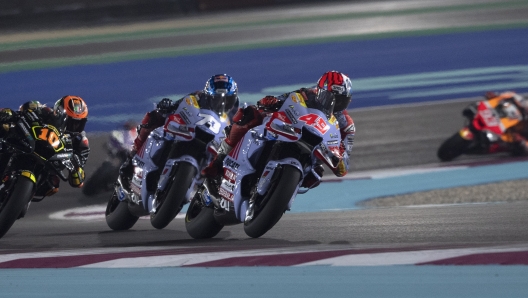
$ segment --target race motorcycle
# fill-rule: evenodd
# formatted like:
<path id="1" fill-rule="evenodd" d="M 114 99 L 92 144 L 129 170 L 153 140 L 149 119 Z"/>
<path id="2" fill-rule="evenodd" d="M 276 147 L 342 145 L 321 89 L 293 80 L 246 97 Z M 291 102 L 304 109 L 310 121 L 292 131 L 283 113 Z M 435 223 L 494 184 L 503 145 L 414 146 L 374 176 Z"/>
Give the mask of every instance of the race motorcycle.
<path id="1" fill-rule="evenodd" d="M 463 154 L 485 154 L 490 152 L 489 148 L 492 146 L 498 146 L 502 143 L 512 143 L 514 137 L 510 128 L 516 126 L 519 122 L 523 120 L 523 114 L 512 100 L 495 100 L 491 99 L 472 103 L 463 110 L 463 116 L 466 118 L 464 127 L 459 131 L 442 143 L 437 152 L 438 158 L 442 161 L 450 161 Z"/>
<path id="2" fill-rule="evenodd" d="M 195 96 L 189 94 L 180 104 L 173 114 L 169 115 L 164 125 L 152 131 L 142 147 L 132 160 L 134 167 L 134 172 L 129 191 L 124 188 L 120 179 L 116 182 L 114 191 L 107 205 L 106 212 L 106 221 L 109 227 L 114 230 L 124 230 L 129 229 L 137 222 L 138 218 L 150 214 L 151 225 L 158 229 L 162 229 L 170 223 L 194 194 L 198 185 L 202 184 L 203 178 L 200 174 L 201 169 L 207 165 L 216 155 L 219 144 L 225 136 L 224 130 L 229 123 L 227 115 L 222 111 L 214 111 L 206 109 L 201 109 Z"/>
<path id="3" fill-rule="evenodd" d="M 7 130 L 5 137 L 0 140 L 1 155 L 0 160 L 0 172 L 1 176 L 0 187 L 0 238 L 5 235 L 17 219 L 24 217 L 31 202 L 37 202 L 59 190 L 52 185 L 58 186 L 59 177 L 64 181 L 68 181 L 68 174 L 64 170 L 72 171 L 79 162 L 78 158 L 72 153 L 71 138 L 68 134 L 64 134 L 52 125 L 44 124 L 33 111 L 29 111 L 14 113 L 14 119 L 11 123 L 3 125 L 0 129 Z M 56 184 L 49 184 L 53 179 L 57 179 Z"/>
<path id="4" fill-rule="evenodd" d="M 107 157 L 103 162 L 85 182 L 82 191 L 85 196 L 93 196 L 103 192 L 112 191 L 114 188 L 115 181 L 119 174 L 120 165 L 125 161 L 127 157 L 134 140 L 137 135 L 137 131 L 135 127 L 128 128 L 129 125 L 121 130 L 115 130 L 111 131 L 108 141 L 104 144 L 104 148 L 107 153 Z"/>
<path id="5" fill-rule="evenodd" d="M 297 194 L 301 194 L 318 185 L 321 180 L 315 169 L 318 164 L 317 160 L 322 160 L 331 168 L 335 169 L 342 158 L 349 158 L 339 148 L 341 140 L 338 122 L 331 112 L 325 114 L 320 108 L 308 107 L 301 93 L 291 93 L 276 111 L 269 111 L 262 124 L 248 131 L 240 142 L 233 149 L 223 162 L 224 170 L 223 177 L 215 179 L 206 179 L 190 202 L 185 219 L 186 229 L 189 235 L 195 239 L 215 237 L 225 225 L 233 225 L 243 223 L 245 232 L 249 237 L 258 238 L 271 229 L 290 208 Z M 301 188 L 302 182 L 309 175 L 313 175 L 317 182 L 306 188 Z"/>

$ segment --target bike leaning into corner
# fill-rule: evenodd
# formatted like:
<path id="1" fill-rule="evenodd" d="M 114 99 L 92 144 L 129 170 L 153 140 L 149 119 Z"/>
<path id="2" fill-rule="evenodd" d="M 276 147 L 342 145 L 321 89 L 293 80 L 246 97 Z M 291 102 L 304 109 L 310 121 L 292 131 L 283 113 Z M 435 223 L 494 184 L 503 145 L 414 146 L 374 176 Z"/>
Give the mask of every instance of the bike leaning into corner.
<path id="1" fill-rule="evenodd" d="M 325 106 L 308 106 L 301 93 L 292 91 L 277 110 L 270 110 L 262 124 L 249 130 L 227 156 L 223 162 L 223 176 L 213 179 L 206 179 L 191 201 L 186 216 L 186 230 L 192 238 L 211 238 L 218 234 L 225 225 L 244 224 L 244 230 L 247 235 L 254 238 L 260 237 L 274 226 L 291 206 L 297 194 L 307 192 L 310 188 L 301 188 L 304 179 L 309 176 L 317 178 L 319 182 L 321 178 L 315 169 L 321 160 L 331 168 L 337 168 L 343 159 L 348 159 L 348 155 L 340 149 L 341 136 L 338 123 L 333 114 L 334 99 L 327 101 Z M 313 183 L 315 188 L 319 183 Z"/>
<path id="2" fill-rule="evenodd" d="M 182 208 L 192 197 L 197 188 L 203 181 L 200 172 L 214 157 L 221 140 L 225 135 L 224 130 L 229 123 L 229 119 L 225 111 L 225 102 L 217 102 L 205 109 L 200 106 L 195 95 L 190 94 L 180 100 L 177 108 L 168 116 L 164 125 L 153 130 L 143 145 L 132 159 L 134 169 L 129 192 L 123 186 L 123 181 L 119 178 L 115 185 L 115 189 L 107 205 L 106 214 L 106 221 L 109 227 L 114 230 L 123 230 L 130 229 L 137 221 L 140 216 L 150 215 L 151 225 L 159 230 L 166 227 L 176 216 Z"/>
<path id="3" fill-rule="evenodd" d="M 507 152 L 515 156 L 528 155 L 528 100 L 522 96 L 513 92 L 505 92 L 498 94 L 491 92 L 487 92 L 485 100 L 478 101 L 467 106 L 462 113 L 465 118 L 465 125 L 457 132 L 443 142 L 437 152 L 438 158 L 442 161 L 450 161 L 464 154 L 490 154 L 503 152 Z"/>
<path id="4" fill-rule="evenodd" d="M 0 161 L 0 172 L 1 176 L 0 187 L 0 237 L 4 236 L 17 219 L 24 217 L 31 202 L 41 201 L 45 197 L 58 192 L 58 179 L 65 181 L 69 179 L 67 174 L 63 173 L 64 170 L 73 171 L 80 163 L 71 146 L 71 139 L 68 134 L 64 134 L 53 125 L 45 124 L 32 110 L 14 113 L 11 123 L 3 125 L 2 129 L 6 131 L 5 137 L 0 139 L 0 146 L 2 150 Z"/>

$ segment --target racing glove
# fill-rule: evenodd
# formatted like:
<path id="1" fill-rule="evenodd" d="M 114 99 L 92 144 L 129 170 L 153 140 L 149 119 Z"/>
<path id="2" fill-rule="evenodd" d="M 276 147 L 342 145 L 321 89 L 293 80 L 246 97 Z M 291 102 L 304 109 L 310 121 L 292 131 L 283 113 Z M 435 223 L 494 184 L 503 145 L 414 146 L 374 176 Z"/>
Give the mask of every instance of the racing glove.
<path id="1" fill-rule="evenodd" d="M 172 100 L 171 100 L 168 98 L 164 98 L 157 104 L 156 109 L 159 113 L 166 117 L 166 115 L 170 113 L 172 111 L 173 107 L 173 105 Z"/>
<path id="2" fill-rule="evenodd" d="M 264 106 L 271 106 L 275 105 L 278 101 L 278 99 L 274 96 L 267 96 L 258 101 L 260 104 Z"/>
<path id="3" fill-rule="evenodd" d="M 346 164 L 344 160 L 342 159 L 341 159 L 338 164 L 337 168 L 338 169 L 334 171 L 334 173 L 337 177 L 341 177 L 345 176 L 348 172 L 346 168 Z"/>
<path id="4" fill-rule="evenodd" d="M 336 157 L 338 156 L 334 156 L 332 157 L 334 165 L 335 164 L 337 164 L 335 168 L 332 168 L 333 173 L 338 177 L 342 177 L 346 175 L 348 172 L 349 165 L 348 162 L 349 157 L 346 150 L 345 151 L 345 147 L 342 142 L 339 149 L 341 153 L 341 158 Z"/>
<path id="5" fill-rule="evenodd" d="M 78 188 L 82 187 L 83 183 L 85 179 L 85 175 L 84 170 L 80 167 L 78 167 L 74 169 L 76 170 L 71 171 L 68 178 L 68 183 L 69 181 L 70 186 Z"/>
<path id="6" fill-rule="evenodd" d="M 84 131 L 83 132 L 74 134 L 73 136 L 73 140 L 72 141 L 74 152 L 77 157 L 78 161 L 78 166 L 82 167 L 86 164 L 90 151 L 88 137 L 87 139 L 86 135 Z"/>
<path id="7" fill-rule="evenodd" d="M 277 110 L 279 100 L 277 97 L 273 96 L 266 96 L 257 102 L 257 108 L 260 110 L 268 111 L 272 111 Z"/>

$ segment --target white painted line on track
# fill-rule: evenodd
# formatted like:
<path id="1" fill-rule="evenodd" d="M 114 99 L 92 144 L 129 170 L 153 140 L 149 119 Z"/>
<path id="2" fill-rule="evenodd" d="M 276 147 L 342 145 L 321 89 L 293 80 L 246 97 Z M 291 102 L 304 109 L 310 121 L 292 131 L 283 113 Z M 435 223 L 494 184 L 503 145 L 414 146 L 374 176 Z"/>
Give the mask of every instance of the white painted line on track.
<path id="1" fill-rule="evenodd" d="M 106 204 L 102 204 L 98 205 L 93 205 L 87 206 L 68 209 L 56 212 L 49 215 L 49 219 L 60 220 L 69 220 L 88 221 L 105 220 Z M 184 218 L 185 215 L 180 213 L 175 218 Z M 139 219 L 149 219 L 149 216 L 144 216 Z"/>

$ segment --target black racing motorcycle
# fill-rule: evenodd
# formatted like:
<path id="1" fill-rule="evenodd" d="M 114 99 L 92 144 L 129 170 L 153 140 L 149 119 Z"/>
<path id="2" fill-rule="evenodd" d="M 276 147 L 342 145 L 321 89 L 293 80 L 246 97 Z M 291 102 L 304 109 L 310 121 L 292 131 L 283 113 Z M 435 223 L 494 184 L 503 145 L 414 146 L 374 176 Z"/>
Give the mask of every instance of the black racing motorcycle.
<path id="1" fill-rule="evenodd" d="M 0 238 L 5 235 L 17 219 L 24 217 L 31 202 L 39 202 L 45 197 L 56 192 L 59 180 L 67 181 L 68 177 L 64 170 L 73 170 L 77 161 L 72 151 L 70 136 L 59 131 L 56 127 L 44 123 L 32 110 L 15 113 L 13 120 L 1 126 L 3 136 L 0 141 Z"/>

